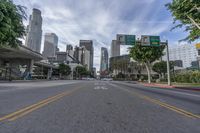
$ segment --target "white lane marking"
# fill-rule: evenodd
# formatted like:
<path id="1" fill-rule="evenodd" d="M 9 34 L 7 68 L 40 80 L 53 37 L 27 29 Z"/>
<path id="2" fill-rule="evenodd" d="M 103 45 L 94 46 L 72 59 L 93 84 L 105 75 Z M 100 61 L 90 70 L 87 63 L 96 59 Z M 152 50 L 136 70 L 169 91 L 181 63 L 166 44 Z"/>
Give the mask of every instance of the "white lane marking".
<path id="1" fill-rule="evenodd" d="M 98 90 L 102 87 L 98 86 L 97 86 L 93 89 Z"/>
<path id="2" fill-rule="evenodd" d="M 106 90 L 109 89 L 103 86 L 97 86 L 93 89 L 98 90 Z"/>
<path id="3" fill-rule="evenodd" d="M 101 89 L 105 90 L 109 89 L 107 88 L 102 86 Z"/>
<path id="4" fill-rule="evenodd" d="M 103 90 L 107 90 L 109 88 L 104 87 L 106 86 L 106 83 L 102 82 L 95 82 L 94 85 L 95 85 L 94 89 L 97 90 L 101 90 L 99 89 Z"/>
<path id="5" fill-rule="evenodd" d="M 93 84 L 96 86 L 100 84 L 98 83 Z"/>

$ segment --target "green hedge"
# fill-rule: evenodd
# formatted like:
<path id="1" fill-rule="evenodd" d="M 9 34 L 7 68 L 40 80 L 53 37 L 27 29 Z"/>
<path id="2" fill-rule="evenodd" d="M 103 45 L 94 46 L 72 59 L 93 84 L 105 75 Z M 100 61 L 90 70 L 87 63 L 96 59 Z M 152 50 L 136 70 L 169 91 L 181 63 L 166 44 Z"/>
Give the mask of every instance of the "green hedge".
<path id="1" fill-rule="evenodd" d="M 189 72 L 180 73 L 175 76 L 175 80 L 176 82 L 185 83 L 200 83 L 200 71 L 187 71 Z"/>

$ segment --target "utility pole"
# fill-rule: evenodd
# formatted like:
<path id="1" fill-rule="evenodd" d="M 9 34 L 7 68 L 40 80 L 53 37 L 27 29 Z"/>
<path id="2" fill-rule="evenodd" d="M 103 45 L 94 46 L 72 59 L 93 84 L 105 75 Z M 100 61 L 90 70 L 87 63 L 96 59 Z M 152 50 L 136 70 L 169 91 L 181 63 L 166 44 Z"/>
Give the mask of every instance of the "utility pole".
<path id="1" fill-rule="evenodd" d="M 168 39 L 165 44 L 166 48 L 167 62 L 167 66 L 168 80 L 168 85 L 171 86 L 171 81 L 170 68 L 169 54 L 168 41 Z"/>

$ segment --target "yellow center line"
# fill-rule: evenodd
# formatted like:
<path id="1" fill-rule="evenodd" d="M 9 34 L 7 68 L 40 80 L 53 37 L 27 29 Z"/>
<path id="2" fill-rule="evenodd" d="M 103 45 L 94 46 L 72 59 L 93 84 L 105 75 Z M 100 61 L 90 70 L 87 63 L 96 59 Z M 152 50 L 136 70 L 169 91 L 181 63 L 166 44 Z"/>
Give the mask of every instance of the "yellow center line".
<path id="1" fill-rule="evenodd" d="M 30 109 L 35 107 L 46 102 L 59 96 L 63 94 L 62 92 L 61 94 L 59 94 L 55 96 L 48 98 L 42 101 L 32 105 L 24 108 L 12 113 L 1 118 L 0 117 L 0 121 L 2 121 L 14 116 L 19 114 Z"/>
<path id="2" fill-rule="evenodd" d="M 168 109 L 176 112 L 185 116 L 192 118 L 196 117 L 199 118 L 197 116 L 191 113 L 184 110 L 178 108 L 174 106 L 172 106 L 170 105 L 159 101 L 148 97 L 146 96 L 142 96 L 140 97 L 149 101 L 159 105 Z"/>
<path id="3" fill-rule="evenodd" d="M 49 101 L 39 105 L 33 108 L 31 108 L 31 109 L 24 112 L 20 114 L 15 116 L 8 119 L 8 121 L 13 121 L 28 114 L 44 106 L 57 100 L 67 95 L 65 94 L 66 95 L 62 95 L 53 99 Z"/>
<path id="4" fill-rule="evenodd" d="M 193 118 L 197 118 L 200 119 L 200 116 L 192 113 L 188 111 L 182 109 L 168 104 L 155 99 L 151 98 L 147 96 L 143 95 L 137 93 L 136 95 L 140 96 L 139 97 L 151 102 L 157 104 L 170 110 L 174 111 L 187 117 Z"/>
<path id="5" fill-rule="evenodd" d="M 0 122 L 5 120 L 12 121 L 13 121 L 30 113 L 44 106 L 57 100 L 65 96 L 69 95 L 80 88 L 77 88 L 73 90 L 68 92 L 63 92 L 54 96 L 48 98 L 39 102 L 29 106 L 21 109 L 12 113 L 7 115 L 0 118 Z"/>
<path id="6" fill-rule="evenodd" d="M 199 119 L 200 119 L 200 115 L 197 115 L 190 112 L 174 106 L 168 104 L 152 98 L 145 95 L 143 95 L 139 93 L 134 92 L 127 89 L 117 87 L 120 89 L 127 92 L 133 94 L 131 95 L 135 95 L 141 98 L 151 102 L 158 105 L 166 108 L 170 110 L 185 116 L 190 118 Z"/>

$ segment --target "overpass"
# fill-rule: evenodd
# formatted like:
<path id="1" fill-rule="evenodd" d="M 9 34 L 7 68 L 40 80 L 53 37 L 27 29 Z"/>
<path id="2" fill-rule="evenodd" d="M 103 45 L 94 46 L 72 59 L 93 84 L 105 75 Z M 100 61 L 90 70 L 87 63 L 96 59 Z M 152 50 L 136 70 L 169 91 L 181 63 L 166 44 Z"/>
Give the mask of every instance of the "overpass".
<path id="1" fill-rule="evenodd" d="M 34 65 L 41 67 L 41 66 L 48 69 L 48 71 L 53 69 L 57 69 L 56 67 L 47 63 L 45 63 L 39 62 L 44 59 L 43 58 L 42 54 L 38 53 L 39 52 L 34 51 L 27 47 L 23 45 L 20 45 L 16 48 L 4 47 L 0 47 L 0 77 L 4 79 L 9 75 L 10 78 L 11 76 L 25 78 L 28 74 L 34 73 L 33 72 Z M 22 71 L 23 69 L 23 73 Z"/>

